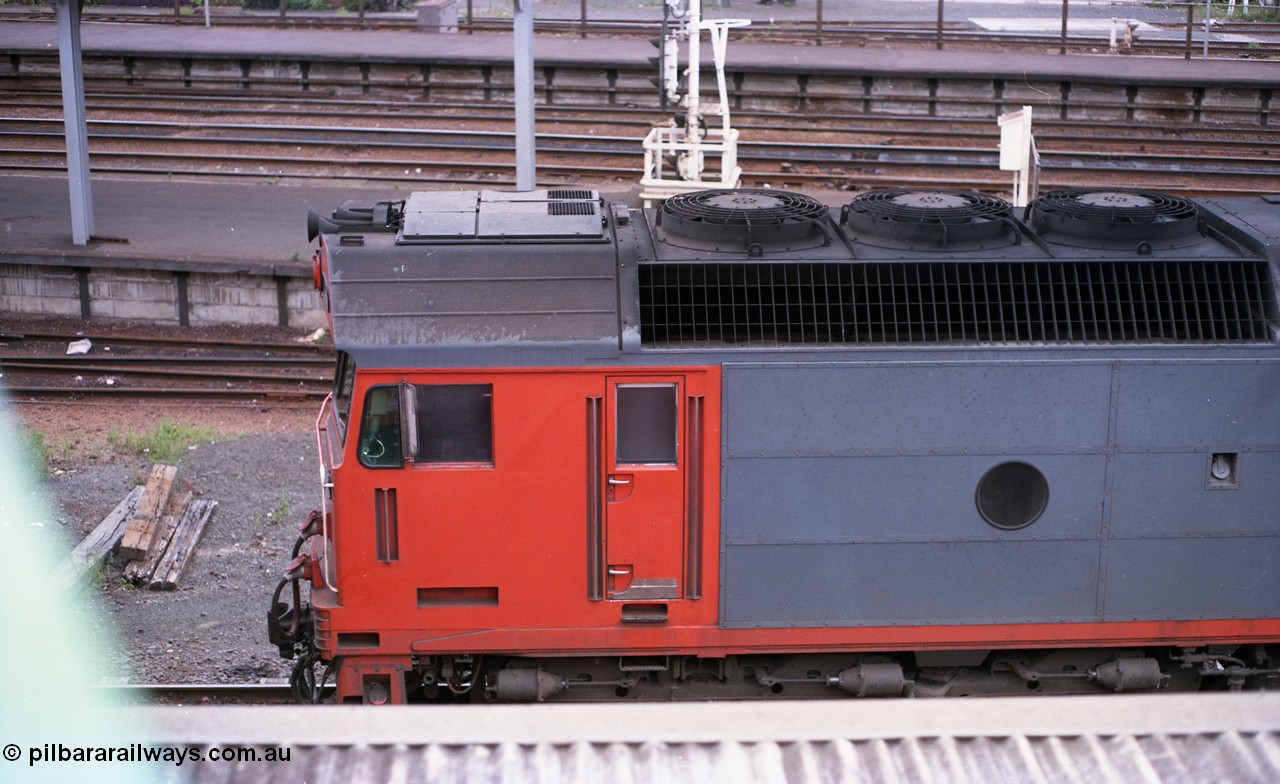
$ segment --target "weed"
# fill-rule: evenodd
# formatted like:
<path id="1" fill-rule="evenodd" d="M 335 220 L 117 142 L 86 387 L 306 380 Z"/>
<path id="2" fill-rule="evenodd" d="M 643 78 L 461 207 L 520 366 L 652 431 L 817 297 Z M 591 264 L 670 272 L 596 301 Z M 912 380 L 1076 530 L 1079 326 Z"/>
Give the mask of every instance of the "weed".
<path id="1" fill-rule="evenodd" d="M 267 521 L 273 523 L 278 524 L 283 522 L 288 518 L 290 507 L 288 500 L 284 494 L 281 494 L 276 507 L 267 513 Z"/>
<path id="2" fill-rule="evenodd" d="M 185 455 L 189 447 L 199 442 L 211 440 L 218 435 L 214 428 L 178 424 L 168 420 L 162 420 L 151 431 L 139 433 L 126 432 L 122 433 L 113 426 L 108 434 L 107 441 L 118 453 L 140 455 L 146 456 L 152 463 L 172 463 Z"/>

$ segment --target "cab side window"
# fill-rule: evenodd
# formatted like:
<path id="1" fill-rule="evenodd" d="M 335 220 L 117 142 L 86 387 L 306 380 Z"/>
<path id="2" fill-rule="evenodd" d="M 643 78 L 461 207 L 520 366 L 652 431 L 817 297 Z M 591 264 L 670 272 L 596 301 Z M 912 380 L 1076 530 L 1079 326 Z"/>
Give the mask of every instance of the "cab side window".
<path id="1" fill-rule="evenodd" d="M 493 463 L 492 402 L 492 384 L 436 385 L 416 386 L 418 435 L 418 448 L 415 461 L 421 463 Z"/>
<path id="2" fill-rule="evenodd" d="M 376 468 L 399 467 L 404 461 L 401 440 L 402 422 L 416 420 L 417 450 L 412 461 L 417 464 L 493 464 L 492 384 L 416 384 L 411 399 L 416 399 L 412 418 L 401 416 L 401 395 L 399 385 L 383 385 L 370 388 L 366 394 L 360 431 L 359 458 L 363 465 Z"/>
<path id="3" fill-rule="evenodd" d="M 401 465 L 399 390 L 397 386 L 377 386 L 368 390 L 366 394 L 360 431 L 359 458 L 362 464 L 369 467 L 397 467 Z"/>

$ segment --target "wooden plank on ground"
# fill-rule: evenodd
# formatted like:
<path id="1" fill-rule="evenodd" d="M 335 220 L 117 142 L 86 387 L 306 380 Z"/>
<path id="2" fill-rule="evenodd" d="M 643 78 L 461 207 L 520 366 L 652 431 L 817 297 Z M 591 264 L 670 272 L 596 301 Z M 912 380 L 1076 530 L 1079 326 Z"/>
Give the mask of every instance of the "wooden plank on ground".
<path id="1" fill-rule="evenodd" d="M 145 489 L 121 542 L 119 552 L 121 558 L 127 560 L 135 560 L 146 556 L 171 492 L 177 470 L 174 466 L 154 465 Z"/>
<path id="2" fill-rule="evenodd" d="M 54 593 L 58 594 L 74 589 L 105 560 L 120 541 L 144 490 L 143 486 L 136 486 L 67 557 L 51 574 L 51 585 Z"/>
<path id="3" fill-rule="evenodd" d="M 170 543 L 179 521 L 193 497 L 191 491 L 171 494 L 152 541 L 151 546 L 145 558 L 132 561 L 125 566 L 124 577 L 134 584 L 149 583 L 154 570 Z"/>
<path id="4" fill-rule="evenodd" d="M 169 547 L 157 565 L 149 584 L 150 590 L 171 590 L 175 589 L 198 545 L 206 525 L 218 506 L 215 501 L 202 499 L 193 501 L 189 504 L 179 523 Z"/>

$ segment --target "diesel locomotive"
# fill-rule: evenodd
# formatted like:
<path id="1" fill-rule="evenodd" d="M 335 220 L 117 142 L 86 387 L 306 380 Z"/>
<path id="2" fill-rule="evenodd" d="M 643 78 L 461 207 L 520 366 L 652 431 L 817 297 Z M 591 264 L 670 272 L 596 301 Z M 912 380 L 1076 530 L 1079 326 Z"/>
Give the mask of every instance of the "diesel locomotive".
<path id="1" fill-rule="evenodd" d="M 338 354 L 335 387 L 317 417 L 321 503 L 307 520 L 267 615 L 271 642 L 297 661 L 292 682 L 300 699 L 316 701 L 332 678 L 338 703 L 923 696 L 1184 689 L 1258 689 L 1280 685 L 1280 318 L 1280 197 L 1192 199 L 1145 191 L 1073 189 L 1046 193 L 1024 210 L 973 191 L 875 190 L 835 208 L 786 190 L 709 190 L 680 195 L 645 210 L 607 201 L 589 189 L 556 188 L 521 192 L 418 192 L 399 200 L 345 203 L 328 217 L 310 216 L 316 273 Z"/>

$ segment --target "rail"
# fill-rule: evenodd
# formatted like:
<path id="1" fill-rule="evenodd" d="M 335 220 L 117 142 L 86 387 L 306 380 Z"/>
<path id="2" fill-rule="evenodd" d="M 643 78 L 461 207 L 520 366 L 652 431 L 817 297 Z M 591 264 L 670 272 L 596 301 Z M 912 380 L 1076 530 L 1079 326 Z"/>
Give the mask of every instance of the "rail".
<path id="1" fill-rule="evenodd" d="M 427 185 L 500 185 L 514 183 L 514 137 L 508 109 L 499 104 L 375 100 L 231 98 L 151 91 L 143 97 L 117 93 L 87 98 L 94 172 L 232 179 L 355 180 Z M 744 139 L 739 150 L 744 184 L 846 190 L 908 185 L 985 190 L 1005 188 L 1005 177 L 998 169 L 998 130 L 992 120 L 962 117 L 817 113 L 801 124 L 778 112 L 742 111 L 736 116 Z M 1280 130 L 1268 127 L 1202 124 L 1182 127 L 1139 121 L 1062 121 L 1049 114 L 1037 127 L 1042 187 L 1137 187 L 1199 195 L 1240 195 L 1272 192 L 1280 173 Z M 539 174 L 545 184 L 590 182 L 606 190 L 626 189 L 638 177 L 645 113 L 618 106 L 543 106 L 539 109 Z M 65 166 L 55 94 L 28 91 L 11 94 L 35 116 L 0 117 L 0 171 L 59 171 Z M 436 128 L 419 127 L 428 118 Z"/>
<path id="2" fill-rule="evenodd" d="M 131 703 L 197 705 L 246 705 L 291 704 L 295 702 L 289 685 L 285 683 L 192 684 L 149 684 L 129 683 L 125 684 L 109 684 L 96 687 L 98 692 L 112 702 L 127 702 Z"/>
<path id="3" fill-rule="evenodd" d="M 211 340 L 94 335 L 88 338 L 98 348 L 91 354 L 65 356 L 66 344 L 86 336 L 57 334 L 0 334 L 0 386 L 14 398 L 83 398 L 94 397 L 223 400 L 266 400 L 311 404 L 325 396 L 332 385 L 333 361 L 330 348 L 301 344 L 261 343 L 233 340 Z"/>

